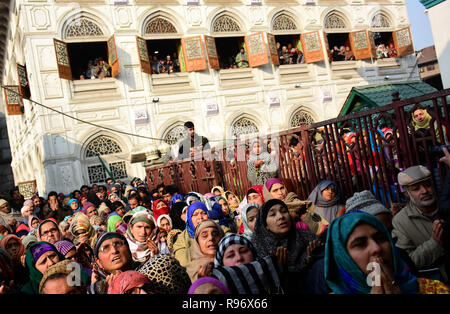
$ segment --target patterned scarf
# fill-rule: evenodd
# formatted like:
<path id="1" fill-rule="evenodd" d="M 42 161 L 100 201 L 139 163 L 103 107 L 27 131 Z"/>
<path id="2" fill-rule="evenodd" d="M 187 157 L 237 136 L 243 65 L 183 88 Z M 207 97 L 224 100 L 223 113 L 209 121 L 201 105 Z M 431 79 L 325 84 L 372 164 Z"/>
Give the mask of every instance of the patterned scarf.
<path id="1" fill-rule="evenodd" d="M 134 261 L 142 263 L 148 260 L 152 255 L 152 253 L 148 246 L 146 242 L 141 242 L 137 241 L 131 232 L 132 226 L 138 222 L 143 222 L 147 223 L 151 226 L 152 230 L 155 228 L 156 224 L 152 215 L 142 211 L 134 214 L 130 220 L 128 224 L 127 230 L 125 236 L 128 242 L 132 256 Z"/>

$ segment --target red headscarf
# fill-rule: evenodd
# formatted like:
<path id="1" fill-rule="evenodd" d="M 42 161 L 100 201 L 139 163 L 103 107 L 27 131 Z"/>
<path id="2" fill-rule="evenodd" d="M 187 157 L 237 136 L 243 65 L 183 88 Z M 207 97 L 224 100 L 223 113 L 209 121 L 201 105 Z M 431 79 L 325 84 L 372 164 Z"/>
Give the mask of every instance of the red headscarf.
<path id="1" fill-rule="evenodd" d="M 19 248 L 18 257 L 13 261 L 15 262 L 20 261 L 20 256 L 22 256 L 26 254 L 26 250 L 24 245 L 22 243 L 21 239 L 15 235 L 13 234 L 9 234 L 5 236 L 0 240 L 0 246 L 4 249 L 6 250 L 6 247 L 9 241 L 13 239 L 17 240 L 18 241 L 20 246 Z M 13 259 L 15 258 L 11 256 L 12 260 Z"/>
<path id="2" fill-rule="evenodd" d="M 158 199 L 153 202 L 153 216 L 156 222 L 158 218 L 161 215 L 165 214 L 170 215 L 170 211 L 169 204 L 166 200 L 162 199 Z M 165 206 L 159 209 L 156 209 L 157 205 L 161 202 L 162 202 L 166 205 Z"/>
<path id="3" fill-rule="evenodd" d="M 246 196 L 248 196 L 250 190 L 255 190 L 261 197 L 263 202 L 265 202 L 263 194 L 263 185 L 253 185 L 255 186 L 251 186 L 247 191 Z"/>
<path id="4" fill-rule="evenodd" d="M 151 284 L 150 280 L 147 276 L 143 274 L 133 270 L 129 270 L 121 273 L 117 276 L 109 286 L 108 290 L 108 294 L 124 294 L 129 290 L 133 289 L 142 284 Z"/>

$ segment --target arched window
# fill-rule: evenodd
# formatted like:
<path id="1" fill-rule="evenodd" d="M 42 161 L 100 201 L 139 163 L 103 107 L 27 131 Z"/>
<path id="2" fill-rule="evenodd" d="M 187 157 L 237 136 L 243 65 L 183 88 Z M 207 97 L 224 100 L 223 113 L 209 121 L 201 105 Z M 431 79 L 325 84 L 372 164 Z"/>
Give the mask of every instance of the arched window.
<path id="1" fill-rule="evenodd" d="M 68 26 L 66 30 L 65 37 L 67 39 L 73 38 L 88 37 L 104 36 L 104 34 L 100 27 L 95 23 L 89 19 L 84 17 L 82 17 L 73 20 Z"/>
<path id="2" fill-rule="evenodd" d="M 389 18 L 384 14 L 380 12 L 379 12 L 372 18 L 371 25 L 372 28 L 389 28 L 391 27 L 391 23 Z"/>
<path id="3" fill-rule="evenodd" d="M 231 17 L 227 15 L 222 15 L 215 20 L 213 24 L 213 31 L 214 33 L 233 32 L 241 32 L 241 29 L 238 23 Z"/>
<path id="4" fill-rule="evenodd" d="M 256 133 L 260 132 L 255 122 L 245 117 L 238 119 L 232 126 L 232 134 L 233 136 L 238 137 L 243 134 L 249 134 Z"/>
<path id="5" fill-rule="evenodd" d="M 292 18 L 285 14 L 279 14 L 274 20 L 272 29 L 275 31 L 279 31 L 298 30 L 297 26 L 295 22 Z"/>
<path id="6" fill-rule="evenodd" d="M 302 125 L 310 125 L 314 123 L 314 120 L 311 115 L 306 112 L 302 110 L 298 110 L 292 117 L 290 123 L 290 127 L 293 128 L 299 127 Z"/>
<path id="7" fill-rule="evenodd" d="M 164 137 L 164 140 L 167 144 L 172 145 L 176 143 L 178 141 L 185 136 L 186 133 L 183 125 L 178 125 L 174 127 L 168 132 L 166 134 Z"/>
<path id="8" fill-rule="evenodd" d="M 177 33 L 177 30 L 173 24 L 168 20 L 162 17 L 155 17 L 148 22 L 145 27 L 145 34 L 158 34 L 173 33 Z"/>
<path id="9" fill-rule="evenodd" d="M 86 149 L 86 157 L 93 157 L 112 154 L 119 153 L 123 152 L 122 151 L 122 150 L 118 144 L 113 140 L 105 136 L 100 136 L 90 142 Z"/>
<path id="10" fill-rule="evenodd" d="M 325 19 L 324 28 L 328 30 L 339 29 L 346 29 L 347 27 L 346 23 L 342 16 L 335 12 L 331 12 Z"/>
<path id="11" fill-rule="evenodd" d="M 84 162 L 87 169 L 87 173 L 90 184 L 98 183 L 102 183 L 111 175 L 116 179 L 123 179 L 128 177 L 127 170 L 127 163 L 124 159 L 128 153 L 123 151 L 118 142 L 107 136 L 99 136 L 94 139 L 86 146 L 85 153 L 85 158 Z M 98 156 L 102 157 L 100 162 Z"/>

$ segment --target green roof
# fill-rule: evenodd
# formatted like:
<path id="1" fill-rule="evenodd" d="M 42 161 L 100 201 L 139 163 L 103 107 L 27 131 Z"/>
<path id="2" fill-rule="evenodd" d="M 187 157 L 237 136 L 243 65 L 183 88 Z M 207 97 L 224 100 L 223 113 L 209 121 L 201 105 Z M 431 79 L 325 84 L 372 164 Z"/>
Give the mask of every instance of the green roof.
<path id="1" fill-rule="evenodd" d="M 421 81 L 410 81 L 412 82 L 394 83 L 353 87 L 348 96 L 338 116 L 340 117 L 349 114 L 387 105 L 392 103 L 392 93 L 398 90 L 400 99 L 403 100 L 439 91 L 437 89 L 426 83 Z"/>
<path id="2" fill-rule="evenodd" d="M 435 6 L 440 3 L 445 1 L 447 0 L 418 0 L 426 7 L 424 8 L 428 9 L 432 7 Z"/>

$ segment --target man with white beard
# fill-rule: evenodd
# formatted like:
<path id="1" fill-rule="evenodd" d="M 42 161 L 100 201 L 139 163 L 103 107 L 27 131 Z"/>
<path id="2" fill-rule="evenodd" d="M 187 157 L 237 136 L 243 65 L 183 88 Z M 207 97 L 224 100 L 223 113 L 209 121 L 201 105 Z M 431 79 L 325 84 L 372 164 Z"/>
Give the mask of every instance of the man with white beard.
<path id="1" fill-rule="evenodd" d="M 444 265 L 444 256 L 445 252 L 442 246 L 443 234 L 443 221 L 439 219 L 439 213 L 438 198 L 433 185 L 432 176 L 431 172 L 425 167 L 421 166 L 413 166 L 398 174 L 398 182 L 409 195 L 409 201 L 405 207 L 394 217 L 392 222 L 393 226 L 392 237 L 396 246 L 406 252 L 419 270 L 436 268 L 440 268 L 441 275 L 443 281 L 447 281 L 447 276 Z"/>

